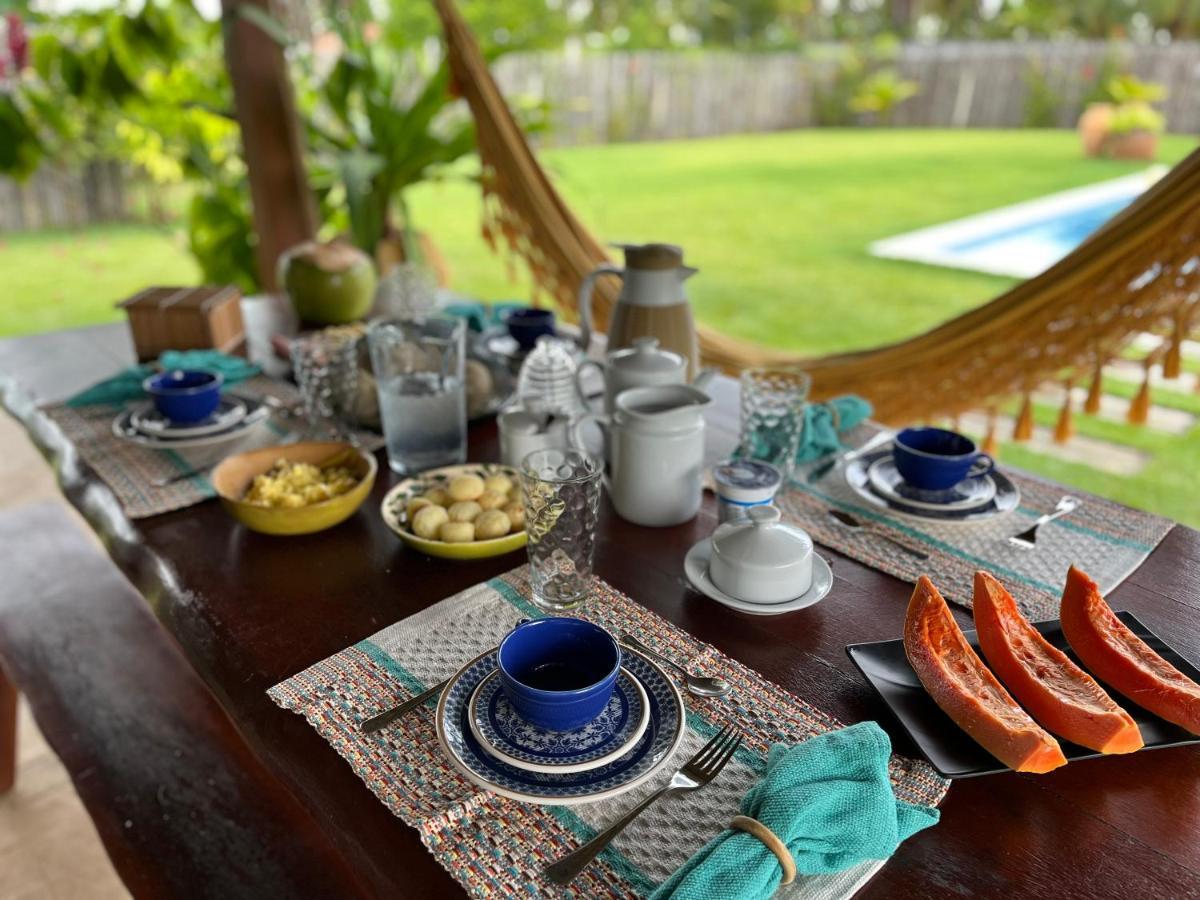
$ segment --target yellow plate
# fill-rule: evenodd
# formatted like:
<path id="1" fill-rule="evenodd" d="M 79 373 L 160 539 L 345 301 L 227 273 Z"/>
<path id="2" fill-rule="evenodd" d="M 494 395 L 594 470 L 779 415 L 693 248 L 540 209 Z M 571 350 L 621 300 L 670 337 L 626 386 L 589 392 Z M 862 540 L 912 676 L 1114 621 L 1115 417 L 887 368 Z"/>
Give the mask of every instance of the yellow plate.
<path id="1" fill-rule="evenodd" d="M 269 447 L 230 456 L 224 460 L 214 469 L 210 479 L 226 510 L 237 520 L 251 530 L 274 535 L 295 535 L 317 532 L 341 523 L 355 512 L 370 493 L 376 476 L 377 464 L 374 455 L 346 443 L 334 442 L 305 442 Z M 349 492 L 328 500 L 297 508 L 267 507 L 245 502 L 241 499 L 255 476 L 267 472 L 280 459 L 326 465 L 330 459 L 351 470 L 360 480 Z"/>
<path id="2" fill-rule="evenodd" d="M 485 478 L 491 475 L 505 474 L 517 485 L 519 480 L 515 469 L 499 464 L 464 464 L 428 470 L 417 476 L 403 480 L 388 491 L 381 504 L 381 513 L 385 523 L 408 545 L 431 556 L 448 559 L 467 560 L 493 557 L 519 550 L 526 545 L 527 536 L 524 530 L 493 539 L 460 543 L 451 543 L 419 537 L 411 531 L 407 518 L 407 502 L 435 487 L 444 487 L 457 475 L 472 474 Z"/>

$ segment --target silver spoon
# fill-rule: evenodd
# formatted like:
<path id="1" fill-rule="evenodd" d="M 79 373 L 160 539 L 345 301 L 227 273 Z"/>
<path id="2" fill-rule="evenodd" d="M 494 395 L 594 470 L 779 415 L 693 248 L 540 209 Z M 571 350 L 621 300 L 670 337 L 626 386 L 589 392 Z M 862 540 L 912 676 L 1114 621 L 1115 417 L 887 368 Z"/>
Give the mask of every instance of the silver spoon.
<path id="1" fill-rule="evenodd" d="M 683 675 L 687 689 L 692 694 L 702 697 L 723 697 L 730 693 L 732 688 L 728 681 L 720 678 L 693 675 L 673 660 L 651 649 L 628 633 L 622 633 L 621 643 L 630 648 L 647 655 L 675 669 Z"/>
<path id="2" fill-rule="evenodd" d="M 854 516 L 844 511 L 836 509 L 831 509 L 827 512 L 835 521 L 847 528 L 861 530 L 888 542 L 919 560 L 926 560 L 930 557 L 928 553 L 894 538 L 882 530 L 864 523 Z"/>

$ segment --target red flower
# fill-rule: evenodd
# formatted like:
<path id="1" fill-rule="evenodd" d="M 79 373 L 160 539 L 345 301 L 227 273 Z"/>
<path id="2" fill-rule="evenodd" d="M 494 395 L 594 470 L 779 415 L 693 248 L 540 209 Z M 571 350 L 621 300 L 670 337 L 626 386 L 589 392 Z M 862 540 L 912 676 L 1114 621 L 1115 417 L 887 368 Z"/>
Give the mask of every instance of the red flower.
<path id="1" fill-rule="evenodd" d="M 12 62 L 15 71 L 19 72 L 28 64 L 28 58 L 29 44 L 23 21 L 15 12 L 10 12 L 5 17 L 6 23 L 8 58 Z"/>

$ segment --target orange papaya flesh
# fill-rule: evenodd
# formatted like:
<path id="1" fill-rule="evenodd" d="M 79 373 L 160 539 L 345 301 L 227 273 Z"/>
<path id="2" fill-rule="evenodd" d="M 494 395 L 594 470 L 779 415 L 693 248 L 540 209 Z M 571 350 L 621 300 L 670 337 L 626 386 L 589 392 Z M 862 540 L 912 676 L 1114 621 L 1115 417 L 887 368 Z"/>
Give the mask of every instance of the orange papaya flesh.
<path id="1" fill-rule="evenodd" d="M 1140 749 L 1144 744 L 1140 731 L 1131 716 L 1114 701 L 1095 680 L 1043 637 L 1024 617 L 1010 593 L 989 573 L 981 571 L 974 576 L 973 614 L 981 649 L 989 667 L 1033 719 L 1053 734 L 1102 753 L 1128 753 Z"/>
<path id="2" fill-rule="evenodd" d="M 1002 763 L 1019 772 L 1044 773 L 1064 765 L 1066 760 L 1057 741 L 1031 718 L 1013 699 L 970 646 L 941 595 L 927 577 L 922 576 L 918 581 L 909 603 L 904 630 L 904 644 L 907 657 L 923 686 L 940 708 L 961 728 Z"/>
<path id="3" fill-rule="evenodd" d="M 1064 634 L 1073 651 L 1090 671 L 1114 690 L 1140 706 L 1194 734 L 1200 735 L 1200 687 L 1159 655 L 1118 619 L 1102 596 L 1096 583 L 1080 570 L 1073 567 L 1069 571 L 1062 599 L 1060 618 Z"/>

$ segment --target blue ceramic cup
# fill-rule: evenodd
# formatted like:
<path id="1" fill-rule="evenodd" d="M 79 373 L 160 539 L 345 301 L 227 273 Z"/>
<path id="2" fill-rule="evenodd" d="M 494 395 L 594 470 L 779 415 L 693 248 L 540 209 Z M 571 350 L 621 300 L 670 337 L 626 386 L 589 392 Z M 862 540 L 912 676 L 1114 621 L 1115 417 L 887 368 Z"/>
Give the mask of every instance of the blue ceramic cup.
<path id="1" fill-rule="evenodd" d="M 563 731 L 578 728 L 596 718 L 609 702 L 621 664 L 621 651 L 615 639 L 601 627 L 577 618 L 555 617 L 520 623 L 504 638 L 496 652 L 502 689 L 513 708 L 522 718 L 544 729 Z"/>
<path id="2" fill-rule="evenodd" d="M 199 422 L 209 417 L 218 408 L 223 380 L 223 375 L 199 370 L 172 370 L 148 377 L 143 383 L 143 389 L 151 396 L 158 411 L 174 422 L 183 423 Z"/>
<path id="3" fill-rule="evenodd" d="M 523 350 L 531 350 L 541 335 L 555 335 L 555 316 L 552 310 L 522 307 L 513 309 L 505 316 L 504 323 L 509 334 Z"/>
<path id="4" fill-rule="evenodd" d="M 985 475 L 994 469 L 994 461 L 988 456 L 978 451 L 974 442 L 965 436 L 952 431 L 936 428 L 910 428 L 899 431 L 894 440 L 893 458 L 897 469 L 907 483 L 921 490 L 945 490 L 953 487 L 965 479 Z"/>

